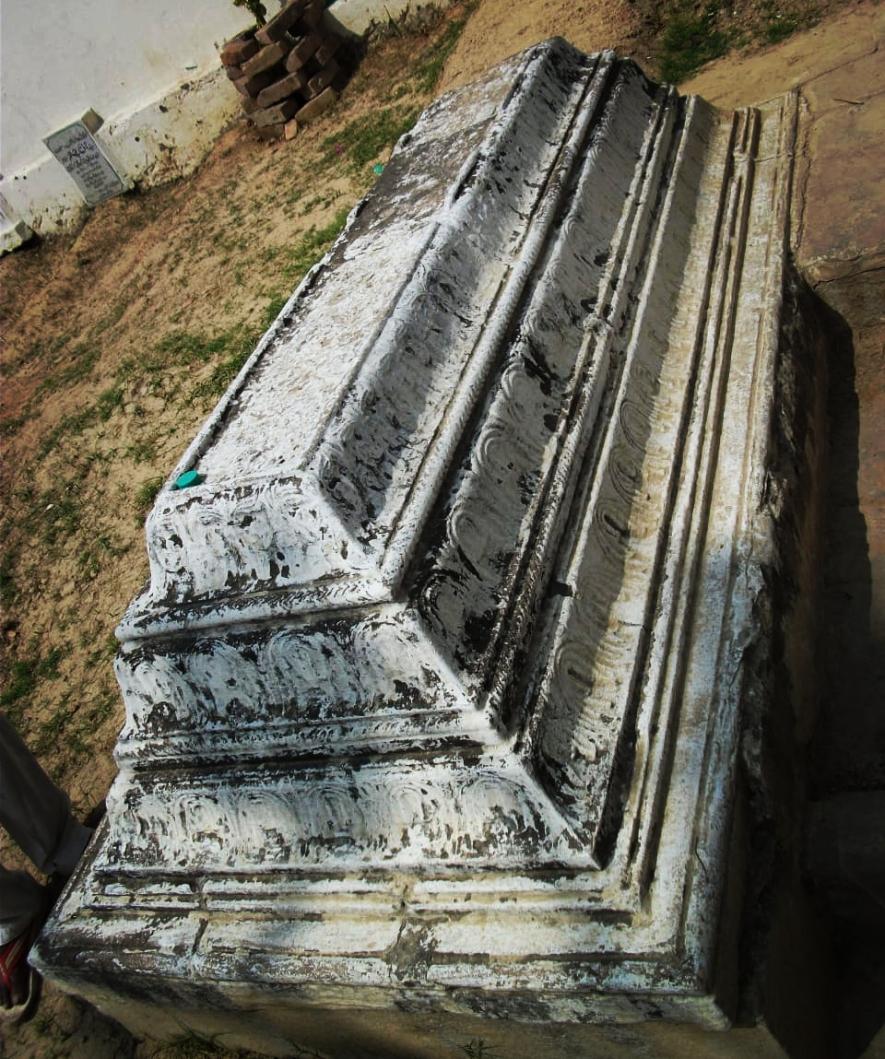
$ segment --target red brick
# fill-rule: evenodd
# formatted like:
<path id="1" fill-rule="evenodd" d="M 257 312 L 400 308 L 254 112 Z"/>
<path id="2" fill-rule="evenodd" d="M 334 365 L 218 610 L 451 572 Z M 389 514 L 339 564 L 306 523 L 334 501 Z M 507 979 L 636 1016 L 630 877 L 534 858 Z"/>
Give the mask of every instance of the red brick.
<path id="1" fill-rule="evenodd" d="M 251 77 L 243 77 L 232 82 L 237 89 L 242 95 L 255 97 L 263 89 L 285 75 L 283 70 L 275 68 Z"/>
<path id="2" fill-rule="evenodd" d="M 338 99 L 338 93 L 330 87 L 325 89 L 318 95 L 307 103 L 296 113 L 295 118 L 298 124 L 303 124 L 316 118 L 331 106 Z"/>
<path id="3" fill-rule="evenodd" d="M 338 36 L 334 34 L 329 34 L 320 48 L 316 51 L 316 61 L 323 68 L 337 51 L 342 43 L 342 39 Z"/>
<path id="4" fill-rule="evenodd" d="M 303 70 L 295 73 L 291 73 L 261 91 L 258 95 L 257 99 L 259 107 L 268 107 L 305 87 L 307 78 Z"/>
<path id="5" fill-rule="evenodd" d="M 257 127 L 275 124 L 282 124 L 294 116 L 302 106 L 302 99 L 290 98 L 274 106 L 257 110 L 254 114 L 252 119 Z"/>
<path id="6" fill-rule="evenodd" d="M 270 44 L 283 38 L 285 34 L 298 20 L 308 5 L 309 0 L 293 0 L 256 32 L 256 40 L 262 44 Z"/>
<path id="7" fill-rule="evenodd" d="M 282 138 L 285 126 L 282 122 L 277 124 L 261 126 L 254 126 L 254 130 L 258 137 L 263 140 L 277 140 Z"/>
<path id="8" fill-rule="evenodd" d="M 324 36 L 320 33 L 311 33 L 296 44 L 290 52 L 286 60 L 286 69 L 293 73 L 301 69 L 304 65 L 324 43 Z"/>
<path id="9" fill-rule="evenodd" d="M 338 63 L 332 58 L 321 72 L 309 79 L 308 86 L 308 93 L 310 97 L 315 97 L 330 84 L 339 71 Z"/>
<path id="10" fill-rule="evenodd" d="M 242 65 L 244 76 L 251 77 L 261 73 L 280 63 L 289 53 L 294 42 L 286 35 L 283 39 L 261 48 L 258 53 Z"/>
<path id="11" fill-rule="evenodd" d="M 221 50 L 220 55 L 222 63 L 226 65 L 240 65 L 257 53 L 260 44 L 254 39 L 253 30 L 247 30 L 228 41 Z"/>
<path id="12" fill-rule="evenodd" d="M 305 12 L 301 24 L 309 27 L 312 29 L 318 27 L 322 21 L 325 8 L 324 0 L 312 0 Z"/>

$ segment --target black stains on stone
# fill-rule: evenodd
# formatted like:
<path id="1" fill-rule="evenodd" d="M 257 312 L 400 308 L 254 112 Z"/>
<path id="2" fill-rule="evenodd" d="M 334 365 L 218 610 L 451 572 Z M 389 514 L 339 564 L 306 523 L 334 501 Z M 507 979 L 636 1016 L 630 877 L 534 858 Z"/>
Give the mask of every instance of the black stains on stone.
<path id="1" fill-rule="evenodd" d="M 529 351 L 522 356 L 525 370 L 529 376 L 537 381 L 542 392 L 546 396 L 550 396 L 554 383 L 559 379 L 548 363 L 544 353 L 535 342 L 529 340 L 527 344 Z"/>
<path id="2" fill-rule="evenodd" d="M 558 416 L 554 413 L 548 413 L 544 415 L 543 420 L 545 427 L 551 432 L 556 430 L 558 422 Z"/>
<path id="3" fill-rule="evenodd" d="M 489 609 L 481 614 L 475 614 L 468 617 L 465 623 L 465 639 L 468 650 L 475 655 L 479 655 L 485 652 L 490 643 L 496 620 L 497 614 L 494 609 Z"/>
<path id="4" fill-rule="evenodd" d="M 572 597 L 574 593 L 572 586 L 560 581 L 553 581 L 550 586 L 549 590 L 551 595 L 558 596 Z"/>
<path id="5" fill-rule="evenodd" d="M 608 249 L 599 252 L 594 256 L 593 261 L 594 265 L 598 267 L 604 267 L 607 263 L 609 259 L 609 250 Z"/>
<path id="6" fill-rule="evenodd" d="M 536 470 L 531 471 L 525 471 L 518 476 L 518 486 L 520 493 L 520 499 L 524 505 L 528 505 L 536 493 L 540 479 L 540 473 Z"/>
<path id="7" fill-rule="evenodd" d="M 417 983 L 426 981 L 428 970 L 433 961 L 433 955 L 439 943 L 434 936 L 433 923 L 418 923 L 406 921 L 401 927 L 396 940 L 385 952 L 385 960 L 393 977 L 402 982 L 412 982 Z"/>
<path id="8" fill-rule="evenodd" d="M 594 311 L 597 303 L 597 299 L 588 297 L 581 300 L 580 304 L 586 313 L 590 313 Z"/>
<path id="9" fill-rule="evenodd" d="M 404 681 L 395 678 L 393 682 L 397 695 L 397 705 L 416 707 L 420 705 L 422 700 L 421 692 L 419 688 Z"/>
<path id="10" fill-rule="evenodd" d="M 481 580 L 481 575 L 479 571 L 459 545 L 458 552 L 461 561 L 467 569 L 477 580 Z M 447 571 L 452 578 L 460 582 L 463 579 L 457 575 L 454 571 Z"/>

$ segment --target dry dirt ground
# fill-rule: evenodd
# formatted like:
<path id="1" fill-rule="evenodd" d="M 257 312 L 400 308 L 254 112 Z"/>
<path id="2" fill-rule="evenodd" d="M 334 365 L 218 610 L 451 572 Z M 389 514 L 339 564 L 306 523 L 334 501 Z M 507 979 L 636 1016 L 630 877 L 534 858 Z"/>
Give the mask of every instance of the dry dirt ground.
<path id="1" fill-rule="evenodd" d="M 3 446 L 0 587 L 3 596 L 4 688 L 0 702 L 54 778 L 70 793 L 75 812 L 83 816 L 101 802 L 115 771 L 110 753 L 123 715 L 111 667 L 114 625 L 147 575 L 142 521 L 161 482 L 300 277 L 331 243 L 350 207 L 365 193 L 395 140 L 436 92 L 468 81 L 488 65 L 536 41 L 559 33 L 589 51 L 611 45 L 640 59 L 649 71 L 688 70 L 729 46 L 742 56 L 766 47 L 764 71 L 783 81 L 783 45 L 770 43 L 846 4 L 805 2 L 663 7 L 648 0 L 466 0 L 408 27 L 392 26 L 377 39 L 337 107 L 290 143 L 260 144 L 241 123 L 224 133 L 195 175 L 163 188 L 115 199 L 96 210 L 78 235 L 46 242 L 0 259 L 0 351 L 4 380 L 0 418 Z M 48 988 L 37 1018 L 27 1026 L 0 1032 L 0 1056 L 149 1057 L 159 1059 L 226 1053 L 215 1043 L 184 1039 L 172 1049 L 136 1042 L 88 1009 Z M 14 849 L 0 836 L 0 860 L 18 864 Z"/>

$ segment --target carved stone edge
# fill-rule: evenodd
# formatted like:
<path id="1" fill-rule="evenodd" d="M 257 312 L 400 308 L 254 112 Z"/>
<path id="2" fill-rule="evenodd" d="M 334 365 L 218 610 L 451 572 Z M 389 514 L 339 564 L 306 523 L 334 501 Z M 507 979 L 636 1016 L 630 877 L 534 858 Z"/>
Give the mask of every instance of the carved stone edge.
<path id="1" fill-rule="evenodd" d="M 621 954 L 616 961 L 578 954 L 582 939 L 571 931 L 572 973 L 563 975 L 563 962 L 537 958 L 531 964 L 530 979 L 547 1019 L 556 1018 L 556 1004 L 567 995 L 571 1019 L 628 1021 L 658 1015 L 722 1028 L 728 1017 L 713 980 L 721 902 L 731 866 L 728 850 L 736 755 L 743 696 L 744 660 L 756 640 L 752 633 L 731 656 L 730 679 L 722 680 L 702 746 L 678 737 L 671 775 L 680 776 L 680 755 L 689 752 L 704 756 L 703 781 L 693 800 L 699 812 L 685 871 L 685 903 L 658 909 L 655 901 L 621 928 L 613 926 L 610 947 Z M 335 976 L 353 965 L 334 956 L 307 959 L 261 956 L 260 948 L 240 948 L 232 966 L 230 946 L 213 942 L 213 911 L 205 893 L 194 892 L 198 906 L 189 914 L 158 915 L 158 909 L 127 916 L 121 909 L 113 945 L 93 933 L 90 913 L 81 903 L 92 868 L 91 860 L 104 835 L 100 832 L 54 913 L 35 950 L 35 964 L 63 986 L 97 998 L 109 992 L 154 1000 L 158 976 L 175 995 L 205 1002 L 230 988 L 240 966 L 277 989 L 289 987 L 293 1003 L 340 1006 L 343 986 L 308 984 L 321 969 Z M 428 915 L 452 909 L 452 893 L 482 890 L 476 879 L 466 878 L 450 887 L 444 902 L 413 902 L 416 915 L 399 911 L 380 918 L 394 938 L 373 957 L 364 952 L 363 986 L 344 988 L 344 994 L 364 1006 L 392 1006 L 411 996 L 426 1001 L 430 990 L 439 1009 L 482 1013 L 493 1005 L 485 991 L 525 988 L 521 967 L 447 963 L 444 978 L 435 982 L 410 980 L 409 971 L 391 976 L 390 954 L 396 955 L 396 941 L 420 930 Z M 772 491 L 771 476 L 743 496 L 739 557 L 734 569 L 729 620 L 737 627 L 752 631 L 752 614 L 771 591 L 764 573 L 778 567 L 777 516 L 768 499 Z M 760 360 L 761 370 L 753 387 L 751 449 L 760 466 L 771 467 L 771 396 L 774 392 L 780 313 L 773 313 Z M 508 928 L 498 913 L 498 928 L 506 936 L 516 929 L 524 946 L 532 942 L 518 913 L 538 910 L 538 880 L 511 875 L 509 891 L 527 899 L 507 901 L 516 915 Z M 120 948 L 140 950 L 138 960 L 145 977 L 142 983 L 118 976 Z M 774 248 L 782 266 L 769 269 L 768 298 L 781 299 L 771 283 L 794 282 L 783 265 L 784 242 Z M 680 930 L 642 950 L 660 913 Z M 780 182 L 781 197 L 774 202 L 776 231 L 788 212 L 788 182 Z M 667 832 L 684 828 L 681 819 L 663 823 L 658 848 L 667 845 Z M 278 905 L 284 893 L 265 879 L 257 884 Z M 360 890 L 345 881 L 334 893 L 356 899 Z M 305 902 L 298 895 L 286 903 L 291 917 Z M 264 920 L 267 930 L 279 929 L 292 918 Z M 575 898 L 571 908 L 586 922 L 586 904 Z M 371 920 L 361 899 L 358 916 L 363 927 Z M 670 866 L 659 858 L 654 871 L 663 878 Z M 495 901 L 509 889 L 497 879 Z M 507 1003 L 500 995 L 493 1000 L 498 1014 Z M 789 164 L 790 146 L 786 143 L 783 164 Z M 382 882 L 388 895 L 393 888 L 391 879 Z M 532 1019 L 524 1009 L 511 1017 Z M 414 881 L 400 892 L 416 893 Z M 446 881 L 429 884 L 446 891 Z M 788 113 L 784 136 L 791 136 Z M 328 877 L 317 884 L 327 890 Z"/>

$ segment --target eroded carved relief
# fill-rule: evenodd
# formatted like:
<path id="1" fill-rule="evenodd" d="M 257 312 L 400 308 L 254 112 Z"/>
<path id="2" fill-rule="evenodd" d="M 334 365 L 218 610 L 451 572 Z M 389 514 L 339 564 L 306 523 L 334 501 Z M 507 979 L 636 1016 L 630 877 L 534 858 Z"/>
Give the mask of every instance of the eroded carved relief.
<path id="1" fill-rule="evenodd" d="M 139 955 L 120 974 L 161 974 L 173 990 L 237 978 L 235 950 L 252 953 L 253 988 L 316 982 L 312 1004 L 339 988 L 384 987 L 384 1003 L 405 1003 L 414 985 L 428 1004 L 480 1011 L 491 988 L 503 1013 L 522 1018 L 507 990 L 532 991 L 550 1018 L 631 1018 L 650 997 L 660 1012 L 713 1025 L 723 1018 L 712 978 L 744 653 L 774 536 L 766 502 L 774 364 L 794 351 L 778 346 L 794 101 L 727 115 L 648 82 L 635 65 L 552 41 L 528 51 L 429 107 L 324 261 L 305 280 L 175 471 L 197 467 L 205 480 L 188 491 L 163 490 L 147 526 L 152 580 L 124 617 L 117 671 L 127 711 L 106 827 L 40 947 L 42 964 L 61 980 L 97 981 L 121 936 Z M 174 906 L 203 924 L 189 957 L 137 942 L 146 923 Z M 417 916 L 423 941 L 417 985 L 401 972 L 396 941 Z M 364 910 L 365 942 L 348 949 L 353 902 Z M 287 945 L 261 946 L 268 916 Z M 230 910 L 250 921 L 232 949 Z"/>

